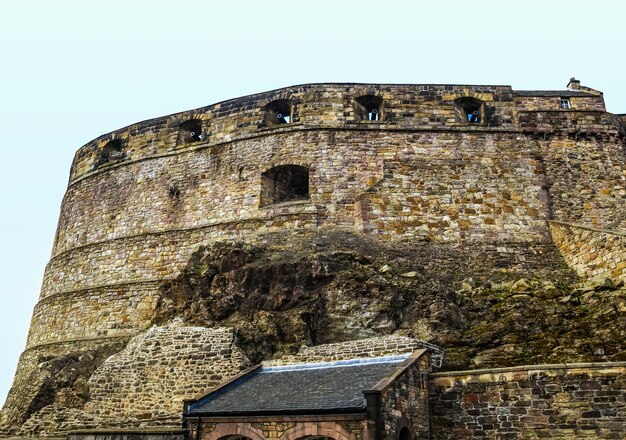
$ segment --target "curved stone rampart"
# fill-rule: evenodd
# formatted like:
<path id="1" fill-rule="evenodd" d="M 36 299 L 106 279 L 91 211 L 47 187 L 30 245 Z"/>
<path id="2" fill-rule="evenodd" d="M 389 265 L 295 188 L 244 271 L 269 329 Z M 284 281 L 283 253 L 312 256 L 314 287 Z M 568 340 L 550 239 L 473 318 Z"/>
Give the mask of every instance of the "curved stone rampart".
<path id="1" fill-rule="evenodd" d="M 497 264 L 499 272 L 529 271 L 561 272 L 546 220 L 556 219 L 610 228 L 625 228 L 626 176 L 623 121 L 605 111 L 602 95 L 583 91 L 517 92 L 506 86 L 333 84 L 310 84 L 261 93 L 134 124 L 96 138 L 77 150 L 62 206 L 51 259 L 46 268 L 39 301 L 33 315 L 26 354 L 21 361 L 9 407 L 29 374 L 35 375 L 32 363 L 50 356 L 65 360 L 64 350 L 84 342 L 86 353 L 102 337 L 124 341 L 151 326 L 162 285 L 179 276 L 199 247 L 223 241 L 237 241 L 261 245 L 274 234 L 302 234 L 341 230 L 377 241 L 434 247 L 432 252 L 422 252 L 435 260 L 445 245 L 447 256 L 455 247 L 460 255 L 470 255 L 480 271 Z M 559 108 L 563 98 L 569 99 L 570 109 Z M 442 259 L 447 264 L 455 269 L 460 262 Z M 474 123 L 470 110 L 479 112 Z"/>
<path id="2" fill-rule="evenodd" d="M 70 183 L 93 172 L 99 150 L 112 138 L 121 140 L 125 151 L 125 160 L 130 161 L 172 153 L 191 146 L 187 144 L 181 144 L 178 133 L 180 124 L 191 119 L 202 120 L 202 130 L 205 135 L 200 144 L 210 146 L 267 134 L 277 131 L 325 127 L 334 128 L 366 128 L 374 130 L 389 128 L 415 128 L 434 129 L 467 128 L 465 123 L 457 118 L 454 100 L 464 96 L 472 96 L 489 103 L 494 115 L 484 122 L 492 129 L 513 129 L 514 107 L 511 103 L 514 95 L 510 86 L 420 85 L 329 84 L 311 84 L 290 87 L 234 99 L 196 109 L 138 123 L 99 137 L 84 146 L 77 152 L 72 168 Z M 360 120 L 353 100 L 362 95 L 373 95 L 381 97 L 385 103 L 383 120 L 373 122 Z M 264 107 L 275 100 L 288 100 L 292 106 L 292 121 L 288 128 L 271 126 L 264 120 Z M 483 124 L 469 129 L 480 130 L 485 128 Z"/>

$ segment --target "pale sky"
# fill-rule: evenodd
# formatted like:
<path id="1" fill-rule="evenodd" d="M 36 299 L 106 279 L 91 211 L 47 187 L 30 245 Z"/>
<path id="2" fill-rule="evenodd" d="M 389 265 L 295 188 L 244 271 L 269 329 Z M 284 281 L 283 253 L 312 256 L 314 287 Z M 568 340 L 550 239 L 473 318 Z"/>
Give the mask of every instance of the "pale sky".
<path id="1" fill-rule="evenodd" d="M 32 310 L 36 303 L 45 265 L 49 258 L 61 202 L 74 152 L 94 137 L 138 121 L 202 106 L 234 97 L 301 83 L 329 82 L 504 84 L 517 89 L 563 89 L 573 75 L 585 85 L 604 91 L 609 112 L 626 113 L 626 75 L 624 21 L 626 6 L 625 0 L 423 1 L 379 0 L 256 1 L 232 0 L 213 1 L 111 0 L 0 0 L 0 187 L 3 200 L 0 221 L 0 402 L 4 401 L 25 343 Z"/>

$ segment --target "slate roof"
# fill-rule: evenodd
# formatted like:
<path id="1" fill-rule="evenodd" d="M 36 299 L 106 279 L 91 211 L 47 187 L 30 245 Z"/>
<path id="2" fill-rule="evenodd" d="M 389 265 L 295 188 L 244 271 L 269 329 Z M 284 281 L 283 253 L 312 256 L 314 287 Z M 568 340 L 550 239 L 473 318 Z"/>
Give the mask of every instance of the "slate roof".
<path id="1" fill-rule="evenodd" d="M 370 389 L 380 381 L 390 375 L 399 364 L 406 359 L 407 355 L 382 358 L 364 359 L 331 363 L 304 364 L 296 366 L 275 367 L 263 368 L 235 382 L 213 392 L 198 401 L 189 408 L 189 415 L 227 415 L 295 413 L 344 412 L 359 412 L 365 410 L 365 400 L 363 391 Z"/>

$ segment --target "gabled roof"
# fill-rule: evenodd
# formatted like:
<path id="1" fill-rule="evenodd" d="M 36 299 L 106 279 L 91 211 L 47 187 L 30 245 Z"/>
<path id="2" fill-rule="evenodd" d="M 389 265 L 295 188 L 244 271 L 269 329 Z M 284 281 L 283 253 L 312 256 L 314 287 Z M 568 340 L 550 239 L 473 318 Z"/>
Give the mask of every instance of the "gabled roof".
<path id="1" fill-rule="evenodd" d="M 191 416 L 198 415 L 235 415 L 327 413 L 365 412 L 366 406 L 363 391 L 371 389 L 382 380 L 392 376 L 398 366 L 409 357 L 409 353 L 405 355 L 332 362 L 303 364 L 286 366 L 258 368 L 219 388 L 189 406 L 187 414 Z"/>

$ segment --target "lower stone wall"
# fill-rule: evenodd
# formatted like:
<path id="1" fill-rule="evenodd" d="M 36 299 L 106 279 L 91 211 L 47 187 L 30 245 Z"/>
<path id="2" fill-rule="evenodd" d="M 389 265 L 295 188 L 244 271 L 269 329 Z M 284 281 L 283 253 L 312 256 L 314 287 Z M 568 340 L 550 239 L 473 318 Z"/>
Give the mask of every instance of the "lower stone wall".
<path id="1" fill-rule="evenodd" d="M 180 430 L 103 430 L 101 431 L 78 431 L 69 433 L 66 438 L 68 440 L 184 440 L 186 437 L 186 431 Z"/>
<path id="2" fill-rule="evenodd" d="M 93 417 L 83 413 L 82 408 L 89 397 L 88 378 L 108 357 L 122 350 L 129 338 L 115 337 L 66 342 L 41 346 L 26 350 L 21 356 L 12 387 L 8 394 L 4 407 L 0 412 L 0 438 L 19 435 L 43 436 L 42 432 L 50 433 L 85 428 L 92 425 Z"/>
<path id="3" fill-rule="evenodd" d="M 250 366 L 248 359 L 237 346 L 234 329 L 225 328 L 187 327 L 177 321 L 161 327 L 153 327 L 145 333 L 132 338 L 124 350 L 108 358 L 89 378 L 90 399 L 84 410 L 100 419 L 100 426 L 136 426 L 142 422 L 147 422 L 152 426 L 161 424 L 171 426 L 179 424 L 183 400 L 197 396 Z"/>
<path id="4" fill-rule="evenodd" d="M 618 280 L 626 280 L 626 233 L 622 232 L 601 230 L 562 222 L 550 221 L 550 228 L 553 240 L 567 264 L 575 270 L 580 277 L 587 278 L 603 276 Z"/>
<path id="5" fill-rule="evenodd" d="M 418 360 L 401 375 L 388 387 L 381 394 L 381 414 L 384 424 L 382 440 L 394 440 L 407 438 L 419 440 L 429 438 L 429 416 L 427 378 L 431 368 L 429 355 L 421 355 Z M 407 437 L 401 433 L 403 429 L 407 430 Z"/>
<path id="6" fill-rule="evenodd" d="M 441 373 L 432 374 L 430 381 L 431 439 L 594 439 L 626 439 L 626 362 L 611 363 L 546 365 Z"/>
<path id="7" fill-rule="evenodd" d="M 207 418 L 193 424 L 189 428 L 189 440 L 215 440 L 242 437 L 254 440 L 276 439 L 287 440 L 301 440 L 312 437 L 328 437 L 335 440 L 364 440 L 366 431 L 367 422 L 362 414 L 346 414 L 342 415 L 276 416 L 272 417 L 256 416 L 250 416 L 239 419 L 231 417 L 227 418 Z"/>
<path id="8" fill-rule="evenodd" d="M 0 413 L 0 438 L 10 436 L 59 437 L 70 431 L 115 428 L 115 437 L 100 436 L 83 438 L 112 439 L 125 439 L 120 429 L 130 429 L 148 425 L 150 433 L 156 427 L 180 427 L 183 400 L 200 395 L 250 365 L 246 356 L 236 344 L 235 331 L 230 328 L 209 328 L 184 326 L 179 320 L 160 327 L 155 326 L 129 340 L 121 338 L 105 338 L 46 345 L 27 350 L 22 356 L 14 384 L 4 409 Z M 158 437 L 135 437 L 149 439 Z"/>

